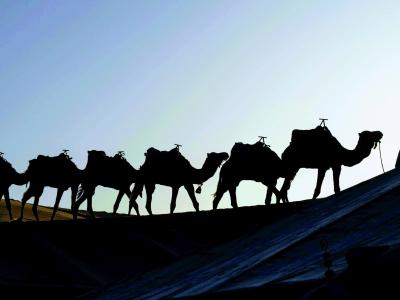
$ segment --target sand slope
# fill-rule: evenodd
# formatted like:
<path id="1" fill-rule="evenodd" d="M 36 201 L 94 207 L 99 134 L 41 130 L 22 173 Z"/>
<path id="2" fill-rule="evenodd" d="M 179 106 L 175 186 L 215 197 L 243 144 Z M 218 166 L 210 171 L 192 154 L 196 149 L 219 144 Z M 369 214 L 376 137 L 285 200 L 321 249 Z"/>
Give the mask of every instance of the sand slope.
<path id="1" fill-rule="evenodd" d="M 40 221 L 49 221 L 51 217 L 53 211 L 53 207 L 40 206 L 39 204 L 38 210 Z M 69 209 L 59 208 L 56 214 L 56 220 L 72 220 L 72 215 Z M 9 218 L 8 213 L 6 206 L 5 200 L 1 198 L 0 205 L 0 222 L 10 222 Z M 32 204 L 26 203 L 24 210 L 24 217 L 23 221 L 36 221 L 32 211 Z M 20 215 L 21 209 L 21 202 L 16 200 L 11 200 L 12 207 L 12 211 L 13 219 L 17 219 Z M 80 213 L 78 218 L 85 218 L 85 213 Z"/>

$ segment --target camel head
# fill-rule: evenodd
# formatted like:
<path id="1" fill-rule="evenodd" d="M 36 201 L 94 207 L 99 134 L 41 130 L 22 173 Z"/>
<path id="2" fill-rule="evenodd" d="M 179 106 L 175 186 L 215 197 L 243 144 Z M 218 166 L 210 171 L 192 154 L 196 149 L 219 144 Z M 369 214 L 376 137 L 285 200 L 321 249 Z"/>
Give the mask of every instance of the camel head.
<path id="1" fill-rule="evenodd" d="M 207 154 L 207 161 L 212 165 L 216 165 L 219 167 L 222 163 L 224 161 L 228 159 L 229 158 L 229 154 L 225 152 L 218 153 L 214 152 L 212 152 Z"/>
<path id="2" fill-rule="evenodd" d="M 360 133 L 359 134 L 359 144 L 365 146 L 365 147 L 370 149 L 373 148 L 375 149 L 378 143 L 380 143 L 381 140 L 383 136 L 382 132 L 378 131 L 364 131 Z"/>
<path id="3" fill-rule="evenodd" d="M 194 179 L 193 183 L 202 184 L 214 175 L 217 170 L 221 165 L 223 161 L 229 158 L 229 157 L 228 153 L 224 152 L 218 153 L 212 152 L 207 154 L 207 157 L 201 169 L 196 169 L 194 173 Z"/>

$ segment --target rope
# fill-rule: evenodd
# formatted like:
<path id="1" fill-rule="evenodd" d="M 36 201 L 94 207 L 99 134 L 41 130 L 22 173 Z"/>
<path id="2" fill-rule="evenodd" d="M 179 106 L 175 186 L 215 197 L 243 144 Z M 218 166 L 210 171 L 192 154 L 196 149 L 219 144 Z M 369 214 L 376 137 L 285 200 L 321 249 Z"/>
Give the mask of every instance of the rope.
<path id="1" fill-rule="evenodd" d="M 381 143 L 379 140 L 379 146 L 378 144 L 379 148 L 379 151 L 381 164 L 383 172 L 384 173 L 385 173 L 385 169 L 384 168 L 382 156 L 381 149 Z"/>

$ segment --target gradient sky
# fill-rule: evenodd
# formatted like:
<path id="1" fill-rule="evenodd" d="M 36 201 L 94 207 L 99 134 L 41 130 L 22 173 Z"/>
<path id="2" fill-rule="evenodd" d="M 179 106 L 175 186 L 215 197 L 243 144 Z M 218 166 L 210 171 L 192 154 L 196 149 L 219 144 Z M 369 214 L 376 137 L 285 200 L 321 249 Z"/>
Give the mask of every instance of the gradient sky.
<path id="1" fill-rule="evenodd" d="M 85 168 L 88 149 L 103 149 L 110 155 L 125 149 L 128 161 L 137 168 L 143 163 L 145 150 L 150 147 L 168 150 L 176 143 L 183 144 L 181 151 L 196 167 L 201 167 L 207 152 L 229 151 L 235 142 L 255 143 L 258 135 L 265 135 L 272 149 L 280 155 L 289 143 L 292 129 L 313 129 L 319 122 L 318 117 L 329 118 L 328 125 L 331 131 L 346 148 L 354 148 L 361 130 L 380 130 L 384 133 L 382 152 L 386 169 L 393 168 L 400 145 L 399 135 L 400 57 L 400 1 L 394 1 L 199 1 L 0 1 L 0 84 L 2 152 L 18 171 L 25 171 L 29 160 L 40 154 L 55 155 L 67 148 L 79 168 Z M 378 153 L 376 149 L 366 160 L 352 168 L 343 167 L 341 179 L 342 189 L 382 173 Z M 302 169 L 293 182 L 289 195 L 290 201 L 311 198 L 318 171 Z M 266 188 L 259 183 L 243 182 L 238 189 L 238 201 L 240 206 L 264 203 Z M 94 209 L 111 211 L 117 191 L 99 187 L 94 198 Z M 168 213 L 171 191 L 169 187 L 157 186 L 153 201 L 153 212 Z M 203 192 L 198 198 L 201 209 L 211 209 L 218 173 L 203 186 Z M 183 188 L 178 196 L 177 211 L 194 210 Z M 55 196 L 54 189 L 47 188 L 39 204 L 53 205 Z M 323 185 L 321 197 L 329 195 L 333 190 L 330 170 Z M 26 187 L 12 187 L 11 198 L 20 199 Z M 61 201 L 62 206 L 70 206 L 69 191 Z M 124 198 L 119 211 L 126 212 L 128 199 Z M 221 202 L 221 207 L 229 206 L 229 198 L 226 194 Z M 140 210 L 144 213 L 144 199 L 139 199 Z"/>

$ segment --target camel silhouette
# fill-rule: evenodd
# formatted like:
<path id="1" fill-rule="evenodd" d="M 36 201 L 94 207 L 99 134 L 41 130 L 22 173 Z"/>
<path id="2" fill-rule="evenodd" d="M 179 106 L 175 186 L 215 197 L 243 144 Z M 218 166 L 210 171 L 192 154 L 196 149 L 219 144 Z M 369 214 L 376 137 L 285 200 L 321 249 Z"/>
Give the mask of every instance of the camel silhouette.
<path id="1" fill-rule="evenodd" d="M 54 157 L 40 155 L 35 159 L 29 161 L 28 168 L 25 173 L 30 184 L 21 201 L 21 214 L 19 220 L 23 220 L 24 207 L 27 201 L 32 197 L 34 197 L 34 203 L 32 209 L 36 220 L 39 221 L 39 218 L 37 210 L 39 199 L 43 192 L 45 186 L 53 187 L 57 189 L 57 195 L 51 219 L 53 221 L 62 196 L 65 191 L 71 188 L 71 209 L 74 205 L 74 201 L 77 195 L 78 187 L 82 177 L 82 170 L 78 169 L 76 165 L 72 161 L 71 157 L 69 157 L 66 149 L 64 152 Z"/>
<path id="2" fill-rule="evenodd" d="M 27 183 L 28 181 L 27 177 L 25 173 L 18 173 L 7 160 L 3 157 L 3 153 L 0 153 L 0 200 L 4 196 L 6 206 L 9 214 L 10 222 L 12 218 L 11 204 L 9 196 L 9 187 L 14 184 L 18 185 L 22 185 Z"/>
<path id="3" fill-rule="evenodd" d="M 267 146 L 264 142 L 260 140 L 254 144 L 235 143 L 231 150 L 231 154 L 228 160 L 221 167 L 219 179 L 213 203 L 213 209 L 216 209 L 222 197 L 227 190 L 230 194 L 231 204 L 233 208 L 237 208 L 236 188 L 242 180 L 251 180 L 259 182 L 267 186 L 267 191 L 265 201 L 266 205 L 271 203 L 272 192 L 278 198 L 279 191 L 275 187 L 279 177 L 284 177 L 284 171 L 282 162 L 279 156 Z"/>
<path id="4" fill-rule="evenodd" d="M 136 201 L 137 197 L 141 194 L 144 186 L 146 191 L 146 208 L 149 214 L 152 215 L 151 203 L 152 199 L 152 195 L 155 189 L 155 185 L 159 184 L 172 187 L 172 194 L 170 208 L 171 215 L 175 211 L 177 197 L 180 187 L 184 186 L 191 200 L 196 211 L 199 211 L 199 205 L 195 196 L 193 184 L 202 184 L 214 175 L 217 169 L 229 156 L 226 152 L 218 153 L 208 153 L 205 161 L 201 169 L 197 169 L 191 166 L 190 162 L 179 152 L 179 144 L 177 147 L 169 151 L 160 151 L 154 148 L 149 148 L 145 154 L 146 158 L 144 163 L 139 170 L 139 175 L 134 187 L 130 200 L 129 209 L 129 215 L 133 206 L 139 216 L 138 207 Z"/>
<path id="5" fill-rule="evenodd" d="M 359 139 L 356 147 L 352 150 L 345 149 L 332 134 L 326 126 L 319 126 L 310 130 L 293 130 L 290 144 L 284 151 L 282 155 L 282 160 L 287 171 L 287 176 L 286 176 L 280 192 L 283 202 L 288 202 L 287 193 L 290 187 L 291 182 L 300 168 L 313 168 L 318 169 L 318 177 L 316 186 L 313 195 L 313 199 L 317 198 L 320 193 L 322 184 L 325 174 L 328 169 L 332 168 L 333 174 L 334 190 L 337 194 L 340 190 L 339 179 L 342 165 L 350 167 L 359 163 L 371 153 L 372 148 L 375 148 L 380 141 L 383 135 L 380 131 L 364 131 L 359 134 Z"/>
<path id="6" fill-rule="evenodd" d="M 87 207 L 91 217 L 94 218 L 94 213 L 92 207 L 92 198 L 98 185 L 115 189 L 119 191 L 113 210 L 114 215 L 116 214 L 121 200 L 124 194 L 129 198 L 131 193 L 130 186 L 136 179 L 138 171 L 125 159 L 124 152 L 120 151 L 113 157 L 107 156 L 104 151 L 90 150 L 92 151 L 88 151 L 88 159 L 87 164 L 83 172 L 83 177 L 81 186 L 80 186 L 78 198 L 75 203 L 73 210 L 74 219 L 76 219 L 79 207 L 87 199 Z"/>

